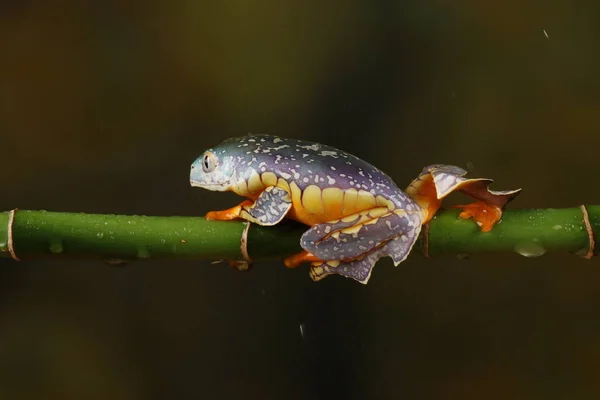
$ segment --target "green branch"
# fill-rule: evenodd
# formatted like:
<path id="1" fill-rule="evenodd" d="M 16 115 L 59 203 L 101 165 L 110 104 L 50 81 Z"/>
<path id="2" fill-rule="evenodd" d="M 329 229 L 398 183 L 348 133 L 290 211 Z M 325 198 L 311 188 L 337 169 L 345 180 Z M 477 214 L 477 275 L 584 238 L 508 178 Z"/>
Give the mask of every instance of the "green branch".
<path id="1" fill-rule="evenodd" d="M 37 257 L 66 257 L 111 259 L 115 261 L 151 258 L 213 259 L 242 260 L 240 241 L 246 225 L 242 222 L 208 221 L 201 217 L 159 217 L 65 213 L 20 210 L 0 213 L 0 256 L 7 258 L 31 259 Z M 490 233 L 481 233 L 472 220 L 459 220 L 457 210 L 441 211 L 431 223 L 413 252 L 425 252 L 432 256 L 444 254 L 468 254 L 480 252 L 499 252 L 516 251 L 524 255 L 534 256 L 553 251 L 568 251 L 584 254 L 588 251 L 591 232 L 600 230 L 600 206 L 587 206 L 591 231 L 587 229 L 582 208 L 522 210 L 506 211 L 501 222 Z M 306 229 L 303 225 L 285 222 L 274 227 L 251 226 L 248 233 L 248 251 L 251 259 L 282 258 L 300 251 L 299 238 Z"/>

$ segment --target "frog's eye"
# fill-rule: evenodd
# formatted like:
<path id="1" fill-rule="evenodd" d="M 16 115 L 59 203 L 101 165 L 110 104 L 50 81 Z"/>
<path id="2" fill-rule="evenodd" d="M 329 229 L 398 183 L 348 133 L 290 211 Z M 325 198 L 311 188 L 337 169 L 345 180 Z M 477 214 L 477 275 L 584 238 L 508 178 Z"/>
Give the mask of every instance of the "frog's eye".
<path id="1" fill-rule="evenodd" d="M 216 161 L 214 155 L 211 153 L 206 153 L 203 158 L 202 161 L 202 166 L 203 170 L 205 173 L 209 173 L 214 171 L 216 167 Z"/>

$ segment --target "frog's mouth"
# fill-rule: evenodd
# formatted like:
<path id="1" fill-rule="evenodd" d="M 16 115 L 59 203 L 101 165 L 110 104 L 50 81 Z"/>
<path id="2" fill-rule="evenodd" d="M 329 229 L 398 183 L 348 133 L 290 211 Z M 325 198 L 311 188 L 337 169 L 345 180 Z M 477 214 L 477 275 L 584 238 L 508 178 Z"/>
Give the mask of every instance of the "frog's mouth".
<path id="1" fill-rule="evenodd" d="M 190 179 L 190 185 L 193 187 L 198 187 L 213 191 L 227 191 L 230 185 L 228 182 L 222 183 L 211 183 L 201 182 L 196 180 Z"/>

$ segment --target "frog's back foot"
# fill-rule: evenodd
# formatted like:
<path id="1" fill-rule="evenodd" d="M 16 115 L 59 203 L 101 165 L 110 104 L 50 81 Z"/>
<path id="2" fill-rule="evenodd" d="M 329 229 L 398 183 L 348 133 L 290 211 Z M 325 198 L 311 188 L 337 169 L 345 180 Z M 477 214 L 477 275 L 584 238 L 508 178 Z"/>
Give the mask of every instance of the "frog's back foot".
<path id="1" fill-rule="evenodd" d="M 357 217 L 351 216 L 338 221 L 316 225 L 307 231 L 301 238 L 301 246 L 307 251 L 324 260 L 354 259 L 380 246 L 390 240 L 401 235 L 407 238 L 417 235 L 421 225 L 421 214 L 417 212 L 409 213 L 401 209 L 391 211 L 385 207 L 363 211 Z"/>
<path id="2" fill-rule="evenodd" d="M 380 258 L 387 256 L 391 257 L 396 266 L 407 258 L 418 237 L 420 230 L 420 225 L 418 228 L 396 237 L 390 240 L 382 246 L 372 250 L 354 260 L 343 262 L 339 262 L 330 261 L 313 263 L 310 268 L 309 274 L 314 281 L 318 281 L 330 275 L 336 274 L 351 278 L 363 284 L 367 284 L 372 272 L 373 268 Z"/>

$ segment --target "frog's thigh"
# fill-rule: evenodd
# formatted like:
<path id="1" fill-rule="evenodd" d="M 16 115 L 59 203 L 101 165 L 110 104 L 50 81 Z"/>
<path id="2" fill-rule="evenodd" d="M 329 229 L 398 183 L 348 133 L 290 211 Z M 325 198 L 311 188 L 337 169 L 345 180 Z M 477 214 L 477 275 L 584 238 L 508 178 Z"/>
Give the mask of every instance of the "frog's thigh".
<path id="1" fill-rule="evenodd" d="M 301 244 L 303 248 L 323 260 L 337 260 L 352 259 L 364 254 L 390 240 L 404 234 L 405 237 L 414 236 L 413 232 L 419 232 L 421 220 L 418 213 L 409 214 L 401 209 L 391 211 L 386 208 L 383 215 L 377 215 L 377 212 L 368 213 L 351 226 L 345 226 L 339 223 L 318 225 L 312 228 L 302 237 Z M 332 228 L 327 232 L 328 227 Z"/>
<path id="2" fill-rule="evenodd" d="M 243 206 L 239 217 L 254 223 L 265 226 L 270 226 L 279 223 L 285 216 L 292 206 L 291 198 L 288 192 L 278 187 L 270 186 L 263 191 L 252 205 Z"/>

